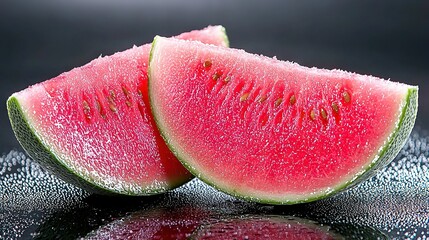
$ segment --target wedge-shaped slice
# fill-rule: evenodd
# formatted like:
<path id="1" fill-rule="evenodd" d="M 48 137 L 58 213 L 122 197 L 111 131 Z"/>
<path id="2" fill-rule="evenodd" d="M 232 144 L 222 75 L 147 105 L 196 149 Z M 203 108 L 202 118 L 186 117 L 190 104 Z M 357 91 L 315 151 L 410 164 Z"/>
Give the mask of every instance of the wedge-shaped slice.
<path id="1" fill-rule="evenodd" d="M 255 55 L 238 50 L 208 46 L 194 42 L 157 37 L 153 43 L 149 71 L 149 95 L 156 123 L 168 145 L 185 166 L 196 176 L 218 189 L 235 196 L 258 202 L 281 204 L 288 204 L 311 201 L 328 196 L 363 180 L 395 157 L 408 137 L 416 118 L 418 88 L 373 77 L 360 75 L 338 70 L 327 70 L 303 67 L 297 64 Z"/>
<path id="2" fill-rule="evenodd" d="M 149 58 L 150 43 L 109 56 L 96 59 L 86 65 L 62 74 L 55 78 L 35 85 L 12 95 L 7 103 L 10 120 L 17 139 L 31 157 L 66 181 L 96 193 L 114 193 L 132 195 L 145 195 L 159 193 L 178 186 L 188 181 L 192 176 L 180 163 L 168 149 L 158 132 L 150 112 L 147 93 L 147 70 Z M 227 46 L 228 42 L 223 26 L 211 26 L 204 29 L 181 34 L 178 38 L 197 40 L 216 45 Z"/>

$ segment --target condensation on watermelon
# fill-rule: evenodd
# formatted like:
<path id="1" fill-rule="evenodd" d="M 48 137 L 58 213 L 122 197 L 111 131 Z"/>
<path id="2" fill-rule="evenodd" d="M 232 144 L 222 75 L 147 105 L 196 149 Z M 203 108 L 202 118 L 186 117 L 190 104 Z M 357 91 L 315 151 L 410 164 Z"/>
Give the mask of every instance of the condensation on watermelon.
<path id="1" fill-rule="evenodd" d="M 303 67 L 296 64 L 247 53 L 241 50 L 219 48 L 181 40 L 173 40 L 157 37 L 152 47 L 149 71 L 149 93 L 154 116 L 161 133 L 174 153 L 193 174 L 220 190 L 238 197 L 259 202 L 278 204 L 289 204 L 312 201 L 334 194 L 367 178 L 395 157 L 407 138 L 413 126 L 417 112 L 417 87 L 338 70 L 327 70 Z"/>
<path id="2" fill-rule="evenodd" d="M 86 65 L 62 74 L 50 80 L 32 86 L 11 96 L 8 101 L 8 110 L 13 129 L 18 140 L 30 156 L 66 181 L 96 193 L 115 193 L 131 195 L 146 195 L 159 193 L 178 186 L 191 179 L 191 175 L 171 153 L 159 134 L 150 112 L 147 91 L 147 70 L 151 45 L 147 44 L 109 56 L 96 59 Z M 177 38 L 201 41 L 205 43 L 227 46 L 228 42 L 224 28 L 220 26 L 210 26 L 202 30 L 197 30 L 181 34 Z"/>

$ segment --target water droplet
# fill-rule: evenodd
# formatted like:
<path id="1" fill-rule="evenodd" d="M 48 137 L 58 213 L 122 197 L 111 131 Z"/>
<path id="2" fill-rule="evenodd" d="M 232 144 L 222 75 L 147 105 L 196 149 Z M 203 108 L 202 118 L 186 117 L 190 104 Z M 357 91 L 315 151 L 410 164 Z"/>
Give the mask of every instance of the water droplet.
<path id="1" fill-rule="evenodd" d="M 0 227 L 0 239 L 31 239 L 29 235 L 49 217 L 53 213 L 59 210 L 64 209 L 71 208 L 81 203 L 82 199 L 88 196 L 89 194 L 80 189 L 66 183 L 49 173 L 28 157 L 24 153 L 12 150 L 7 154 L 0 157 Z"/>

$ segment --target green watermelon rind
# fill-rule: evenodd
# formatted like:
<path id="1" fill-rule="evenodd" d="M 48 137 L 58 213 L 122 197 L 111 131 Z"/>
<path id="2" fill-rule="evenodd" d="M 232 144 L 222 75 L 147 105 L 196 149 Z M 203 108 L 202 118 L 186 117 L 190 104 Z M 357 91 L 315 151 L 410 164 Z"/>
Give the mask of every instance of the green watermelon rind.
<path id="1" fill-rule="evenodd" d="M 248 201 L 258 202 L 263 204 L 284 205 L 288 205 L 311 202 L 325 198 L 346 190 L 375 175 L 381 168 L 385 166 L 394 159 L 406 142 L 413 128 L 417 114 L 418 104 L 418 87 L 409 87 L 408 91 L 404 99 L 396 125 L 394 129 L 383 146 L 380 146 L 379 151 L 369 165 L 356 174 L 353 179 L 333 187 L 329 192 L 316 194 L 297 200 L 283 199 L 285 200 L 274 200 L 263 196 L 259 197 L 255 197 L 243 195 L 233 190 L 221 187 L 217 185 L 203 176 L 192 166 L 188 162 L 185 154 L 181 153 L 168 137 L 168 132 L 161 122 L 156 104 L 153 99 L 153 95 L 151 92 L 151 84 L 153 80 L 151 68 L 151 64 L 154 50 L 157 44 L 157 35 L 152 44 L 152 48 L 150 53 L 148 73 L 149 77 L 149 96 L 152 113 L 159 130 L 167 145 L 187 170 L 202 181 L 218 190 L 229 194 L 235 197 Z"/>
<path id="2" fill-rule="evenodd" d="M 39 136 L 37 135 L 35 130 L 28 121 L 17 98 L 13 94 L 7 101 L 7 107 L 10 123 L 17 139 L 28 155 L 34 160 L 55 174 L 61 179 L 80 187 L 85 190 L 102 194 L 110 193 L 104 189 L 96 185 L 88 184 L 87 181 L 80 177 L 75 177 L 76 173 L 65 165 L 58 158 L 43 142 Z"/>
<path id="3" fill-rule="evenodd" d="M 390 135 L 386 144 L 385 144 L 380 148 L 379 152 L 375 157 L 379 158 L 374 161 L 364 170 L 365 172 L 360 175 L 354 180 L 341 186 L 339 189 L 343 188 L 347 189 L 354 186 L 359 183 L 373 176 L 380 170 L 392 161 L 398 154 L 405 144 L 414 126 L 417 115 L 418 109 L 418 87 L 409 87 L 406 97 L 401 110 L 401 113 L 396 124 L 395 128 Z M 372 169 L 374 171 L 368 171 Z"/>
<path id="4" fill-rule="evenodd" d="M 158 188 L 141 188 L 142 191 L 120 191 L 111 189 L 103 186 L 96 181 L 75 171 L 68 166 L 54 153 L 55 151 L 50 148 L 49 144 L 44 143 L 43 139 L 29 121 L 24 112 L 18 99 L 13 94 L 7 101 L 7 108 L 12 128 L 18 141 L 29 156 L 49 171 L 64 181 L 79 187 L 89 192 L 104 195 L 125 195 L 132 196 L 153 195 L 162 193 L 166 191 L 166 187 Z M 183 184 L 185 182 L 182 180 L 173 181 L 169 182 L 168 187 L 170 190 Z"/>
<path id="5" fill-rule="evenodd" d="M 225 27 L 221 26 L 222 39 L 225 44 L 224 46 L 226 47 L 230 47 L 230 44 L 229 39 L 227 34 L 226 29 Z"/>

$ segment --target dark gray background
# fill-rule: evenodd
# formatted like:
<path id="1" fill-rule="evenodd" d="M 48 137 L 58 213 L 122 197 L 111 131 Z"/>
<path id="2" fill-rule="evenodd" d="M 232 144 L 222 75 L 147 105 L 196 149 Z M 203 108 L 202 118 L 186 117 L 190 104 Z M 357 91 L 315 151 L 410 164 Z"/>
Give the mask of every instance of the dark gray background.
<path id="1" fill-rule="evenodd" d="M 0 80 L 2 84 L 0 92 L 0 127 L 2 134 L 0 141 L 0 152 L 6 152 L 13 148 L 20 149 L 19 145 L 13 136 L 7 116 L 5 103 L 8 96 L 30 85 L 56 76 L 63 72 L 82 65 L 101 54 L 106 55 L 151 41 L 156 34 L 168 36 L 210 25 L 221 24 L 226 27 L 232 47 L 242 48 L 249 52 L 257 53 L 297 62 L 302 65 L 341 69 L 390 79 L 420 86 L 420 106 L 417 124 L 427 129 L 429 112 L 429 82 L 429 1 L 400 1 L 396 0 L 382 1 L 361 0 L 357 1 L 313 0 L 309 1 L 287 0 L 266 1 L 254 0 L 214 0 L 210 1 L 192 0 L 171 0 L 167 1 L 147 0 L 127 0 L 123 1 L 105 0 L 79 1 L 57 0 L 39 0 L 37 1 L 0 1 Z"/>

